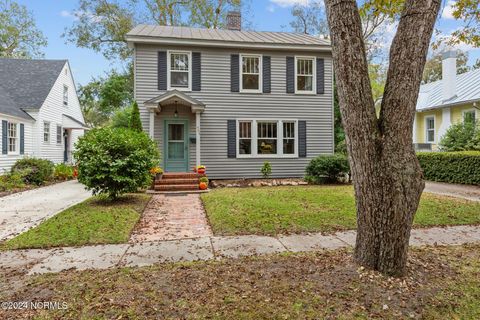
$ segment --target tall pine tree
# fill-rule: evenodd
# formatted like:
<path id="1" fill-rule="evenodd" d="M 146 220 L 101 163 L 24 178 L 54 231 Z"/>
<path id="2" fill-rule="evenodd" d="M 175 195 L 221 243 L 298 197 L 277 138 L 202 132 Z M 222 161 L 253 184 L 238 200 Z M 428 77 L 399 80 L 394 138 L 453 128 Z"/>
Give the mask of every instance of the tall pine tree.
<path id="1" fill-rule="evenodd" d="M 130 120 L 130 126 L 129 124 L 130 129 L 140 132 L 142 131 L 142 127 L 139 110 L 137 102 L 135 101 L 133 104 L 132 108 L 132 112 Z"/>

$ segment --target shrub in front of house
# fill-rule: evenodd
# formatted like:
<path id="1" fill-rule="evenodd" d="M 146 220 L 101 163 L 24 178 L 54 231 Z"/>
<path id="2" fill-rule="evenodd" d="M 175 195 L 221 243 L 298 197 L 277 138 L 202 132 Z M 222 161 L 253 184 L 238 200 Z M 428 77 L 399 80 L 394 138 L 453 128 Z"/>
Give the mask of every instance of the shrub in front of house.
<path id="1" fill-rule="evenodd" d="M 17 173 L 23 176 L 23 181 L 27 184 L 41 185 L 48 181 L 52 180 L 53 176 L 54 168 L 54 164 L 50 160 L 35 158 L 24 158 L 16 161 L 11 170 L 12 173 Z"/>
<path id="2" fill-rule="evenodd" d="M 439 148 L 443 151 L 451 152 L 458 151 L 465 151 L 480 150 L 480 122 L 475 123 L 466 121 L 467 122 L 462 122 L 451 125 L 439 143 Z"/>
<path id="3" fill-rule="evenodd" d="M 73 166 L 62 163 L 55 165 L 54 172 L 54 179 L 57 180 L 69 180 L 74 178 L 74 168 Z"/>
<path id="4" fill-rule="evenodd" d="M 272 168 L 270 163 L 269 161 L 265 161 L 260 171 L 262 175 L 262 177 L 266 179 L 269 178 L 272 172 Z"/>
<path id="5" fill-rule="evenodd" d="M 10 172 L 10 173 L 2 175 L 0 175 L 0 192 L 11 191 L 17 189 L 21 189 L 25 187 L 24 179 L 23 175 L 18 172 Z"/>
<path id="6" fill-rule="evenodd" d="M 338 180 L 350 173 L 350 168 L 348 159 L 346 155 L 342 154 L 335 154 L 333 155 L 322 155 L 312 159 L 306 168 L 306 175 L 305 179 L 311 183 L 330 183 L 340 181 Z"/>
<path id="7" fill-rule="evenodd" d="M 124 128 L 112 128 L 106 127 L 92 130 L 78 140 L 74 154 L 78 168 L 78 180 L 95 194 L 105 194 L 112 199 L 116 198 L 122 194 L 130 192 L 135 192 L 140 188 L 150 186 L 152 177 L 149 170 L 159 164 L 160 156 L 157 146 L 144 132 L 138 132 Z"/>
<path id="8" fill-rule="evenodd" d="M 418 158 L 426 180 L 451 183 L 467 184 L 480 185 L 480 151 L 465 151 L 463 152 L 431 152 L 417 153 Z"/>

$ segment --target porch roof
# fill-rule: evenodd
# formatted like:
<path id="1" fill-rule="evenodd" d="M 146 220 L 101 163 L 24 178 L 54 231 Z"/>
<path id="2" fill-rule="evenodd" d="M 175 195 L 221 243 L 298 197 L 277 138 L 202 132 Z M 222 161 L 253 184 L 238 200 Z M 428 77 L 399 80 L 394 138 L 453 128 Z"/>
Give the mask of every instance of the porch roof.
<path id="1" fill-rule="evenodd" d="M 165 93 L 144 102 L 145 106 L 150 109 L 154 109 L 157 108 L 161 111 L 161 106 L 170 105 L 176 103 L 183 105 L 190 106 L 193 112 L 203 112 L 205 109 L 205 104 L 198 100 L 193 98 L 182 92 L 178 90 L 172 90 Z"/>

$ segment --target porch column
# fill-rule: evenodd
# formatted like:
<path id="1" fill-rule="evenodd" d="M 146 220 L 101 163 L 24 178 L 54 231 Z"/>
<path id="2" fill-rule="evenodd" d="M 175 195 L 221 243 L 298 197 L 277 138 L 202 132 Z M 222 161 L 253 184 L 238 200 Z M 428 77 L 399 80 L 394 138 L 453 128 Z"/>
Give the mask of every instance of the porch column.
<path id="1" fill-rule="evenodd" d="M 149 109 L 149 135 L 151 139 L 154 139 L 154 128 L 155 110 L 153 109 Z"/>
<path id="2" fill-rule="evenodd" d="M 201 153 L 200 142 L 200 111 L 196 111 L 195 113 L 196 127 L 196 166 L 198 167 L 201 163 L 201 158 L 200 151 Z"/>

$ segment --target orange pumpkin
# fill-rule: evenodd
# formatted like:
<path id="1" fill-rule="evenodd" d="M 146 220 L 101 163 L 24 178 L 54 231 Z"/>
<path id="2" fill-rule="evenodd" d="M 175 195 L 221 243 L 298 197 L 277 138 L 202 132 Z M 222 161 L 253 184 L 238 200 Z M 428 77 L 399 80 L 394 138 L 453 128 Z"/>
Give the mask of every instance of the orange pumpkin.
<path id="1" fill-rule="evenodd" d="M 207 183 L 203 182 L 200 182 L 199 185 L 200 190 L 206 190 L 208 187 Z"/>

